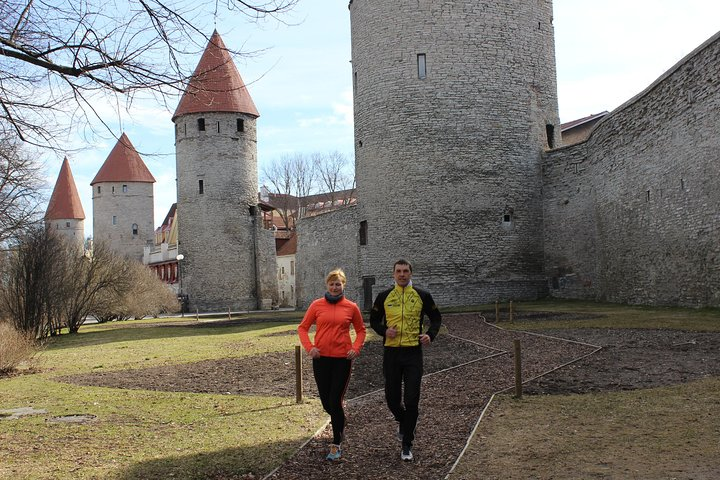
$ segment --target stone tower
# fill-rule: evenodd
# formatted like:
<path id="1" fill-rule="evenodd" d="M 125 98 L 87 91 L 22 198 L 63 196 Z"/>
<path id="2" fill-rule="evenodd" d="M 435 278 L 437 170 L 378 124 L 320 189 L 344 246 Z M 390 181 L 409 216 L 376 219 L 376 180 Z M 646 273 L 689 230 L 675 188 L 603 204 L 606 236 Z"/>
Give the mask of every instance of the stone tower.
<path id="1" fill-rule="evenodd" d="M 543 270 L 543 227 L 541 189 L 541 154 L 545 148 L 557 146 L 560 138 L 551 0 L 476 1 L 400 0 L 396 2 L 350 0 L 354 94 L 356 178 L 359 208 L 359 269 L 365 297 L 391 284 L 392 261 L 401 257 L 413 262 L 416 284 L 429 288 L 440 305 L 465 305 L 504 299 L 536 298 L 548 291 Z"/>
<path id="2" fill-rule="evenodd" d="M 214 32 L 201 58 L 193 76 L 173 116 L 175 131 L 179 254 L 183 256 L 180 264 L 183 294 L 187 295 L 190 308 L 204 310 L 242 310 L 258 308 L 265 297 L 276 297 L 278 292 L 263 291 L 262 276 L 266 265 L 263 259 L 274 261 L 274 246 L 268 232 L 262 230 L 258 209 L 257 151 L 256 120 L 259 114 L 247 89 L 219 34 Z"/>
<path id="3" fill-rule="evenodd" d="M 154 202 L 153 185 L 156 181 L 124 132 L 91 183 L 93 194 L 93 239 L 95 243 L 106 242 L 115 252 L 133 259 L 142 260 L 145 245 L 154 240 Z"/>
<path id="4" fill-rule="evenodd" d="M 63 161 L 63 162 L 44 217 L 45 227 L 55 230 L 72 242 L 82 247 L 84 240 L 84 223 L 85 215 L 67 157 Z"/>

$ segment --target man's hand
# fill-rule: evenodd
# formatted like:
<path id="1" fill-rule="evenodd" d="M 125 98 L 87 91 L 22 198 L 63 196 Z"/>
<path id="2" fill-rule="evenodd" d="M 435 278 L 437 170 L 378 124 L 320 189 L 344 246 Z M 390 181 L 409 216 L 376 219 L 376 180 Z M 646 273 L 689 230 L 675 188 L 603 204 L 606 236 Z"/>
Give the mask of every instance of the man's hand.
<path id="1" fill-rule="evenodd" d="M 431 343 L 431 339 L 429 335 L 425 334 L 421 334 L 419 337 L 419 340 L 422 345 L 428 345 Z"/>

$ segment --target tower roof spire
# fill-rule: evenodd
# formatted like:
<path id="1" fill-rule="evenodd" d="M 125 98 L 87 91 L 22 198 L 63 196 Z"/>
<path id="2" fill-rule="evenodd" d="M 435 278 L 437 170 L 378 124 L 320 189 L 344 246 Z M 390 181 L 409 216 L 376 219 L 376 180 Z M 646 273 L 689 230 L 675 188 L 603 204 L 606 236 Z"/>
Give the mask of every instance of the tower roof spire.
<path id="1" fill-rule="evenodd" d="M 96 175 L 90 185 L 103 182 L 120 182 L 124 181 L 131 182 L 155 183 L 156 180 L 150 172 L 125 133 L 123 133 Z"/>
<path id="2" fill-rule="evenodd" d="M 85 216 L 84 212 L 67 157 L 65 157 L 62 164 L 59 174 L 44 217 L 45 220 L 73 219 L 84 220 Z"/>
<path id="3" fill-rule="evenodd" d="M 258 117 L 259 113 L 219 33 L 215 30 L 178 105 L 173 117 L 173 121 L 179 116 L 192 113 L 223 112 L 229 112 L 244 113 Z"/>

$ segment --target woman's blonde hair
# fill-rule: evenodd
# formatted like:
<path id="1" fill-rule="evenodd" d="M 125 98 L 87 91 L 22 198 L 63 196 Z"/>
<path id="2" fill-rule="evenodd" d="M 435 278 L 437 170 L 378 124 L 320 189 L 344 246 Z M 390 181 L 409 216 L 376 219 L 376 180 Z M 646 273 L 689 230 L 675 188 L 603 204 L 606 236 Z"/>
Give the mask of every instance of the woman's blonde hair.
<path id="1" fill-rule="evenodd" d="M 344 285 L 346 285 L 346 276 L 343 270 L 338 268 L 329 272 L 327 276 L 326 277 L 325 282 L 326 284 L 331 281 L 338 280 Z"/>

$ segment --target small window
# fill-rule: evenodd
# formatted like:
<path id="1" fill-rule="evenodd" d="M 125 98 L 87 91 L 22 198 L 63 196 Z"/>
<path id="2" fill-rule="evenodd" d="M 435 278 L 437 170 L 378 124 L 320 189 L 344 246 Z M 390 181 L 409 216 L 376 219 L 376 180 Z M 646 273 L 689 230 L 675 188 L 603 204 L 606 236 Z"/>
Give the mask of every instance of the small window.
<path id="1" fill-rule="evenodd" d="M 132 223 L 132 235 L 138 235 L 138 226 L 135 222 L 133 225 Z"/>
<path id="2" fill-rule="evenodd" d="M 360 223 L 359 238 L 360 245 L 367 245 L 367 227 L 368 229 L 367 221 L 361 221 Z"/>
<path id="3" fill-rule="evenodd" d="M 123 193 L 127 193 L 128 191 L 128 186 L 126 185 L 122 185 L 122 191 Z"/>
<path id="4" fill-rule="evenodd" d="M 217 133 L 220 133 L 220 121 L 218 121 L 217 124 Z"/>
<path id="5" fill-rule="evenodd" d="M 111 191 L 114 195 L 115 191 L 115 186 L 112 186 L 111 189 Z"/>
<path id="6" fill-rule="evenodd" d="M 67 229 L 68 228 L 71 226 L 69 221 L 68 222 L 67 221 L 65 225 Z"/>
<path id="7" fill-rule="evenodd" d="M 205 120 L 204 118 L 200 118 L 197 120 L 198 126 L 198 130 L 200 131 L 204 131 L 206 130 L 205 125 Z"/>
<path id="8" fill-rule="evenodd" d="M 240 118 L 238 118 L 237 121 L 237 131 L 240 132 L 244 132 L 244 120 Z"/>
<path id="9" fill-rule="evenodd" d="M 97 193 L 100 194 L 101 192 L 101 186 L 98 186 L 97 189 Z"/>
<path id="10" fill-rule="evenodd" d="M 117 216 L 113 215 L 112 218 L 112 225 L 117 225 Z"/>
<path id="11" fill-rule="evenodd" d="M 555 148 L 554 137 L 554 126 L 551 124 L 546 124 L 546 129 L 547 143 L 549 148 L 551 149 Z"/>
<path id="12" fill-rule="evenodd" d="M 506 223 L 511 223 L 512 219 L 512 216 L 509 214 L 505 214 L 503 217 L 503 222 Z"/>
<path id="13" fill-rule="evenodd" d="M 199 181 L 198 179 L 198 190 L 199 194 L 204 194 L 204 182 L 201 178 Z"/>
<path id="14" fill-rule="evenodd" d="M 427 74 L 426 63 L 426 54 L 418 54 L 417 57 L 418 79 L 425 79 Z"/>
<path id="15" fill-rule="evenodd" d="M 295 275 L 295 263 L 296 262 L 292 261 L 290 263 L 290 273 L 291 275 Z"/>

